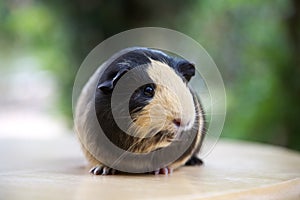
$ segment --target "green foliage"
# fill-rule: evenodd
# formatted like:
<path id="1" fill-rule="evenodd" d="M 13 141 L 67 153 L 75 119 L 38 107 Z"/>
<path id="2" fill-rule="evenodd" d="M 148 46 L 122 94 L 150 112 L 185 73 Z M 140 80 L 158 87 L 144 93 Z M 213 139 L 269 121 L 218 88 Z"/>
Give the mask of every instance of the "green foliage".
<path id="1" fill-rule="evenodd" d="M 291 114 L 291 110 L 295 109 L 299 110 L 299 106 L 294 104 L 289 103 L 289 96 L 293 96 L 292 92 L 289 94 L 282 95 L 287 91 L 285 87 L 282 83 L 282 76 L 281 72 L 289 68 L 291 56 L 290 55 L 290 44 L 288 40 L 288 24 L 286 24 L 286 18 L 293 11 L 289 1 L 252 1 L 248 2 L 242 1 L 212 1 L 204 0 L 198 2 L 198 6 L 193 6 L 191 10 L 182 14 L 181 19 L 182 30 L 185 31 L 202 43 L 213 57 L 223 74 L 227 88 L 228 112 L 227 121 L 223 132 L 223 136 L 267 142 L 284 145 L 291 146 L 296 149 L 300 149 L 300 137 L 296 135 L 300 132 L 287 132 L 290 126 L 284 119 Z M 291 145 L 295 135 L 298 139 L 297 144 Z M 292 118 L 297 118 L 296 113 Z"/>

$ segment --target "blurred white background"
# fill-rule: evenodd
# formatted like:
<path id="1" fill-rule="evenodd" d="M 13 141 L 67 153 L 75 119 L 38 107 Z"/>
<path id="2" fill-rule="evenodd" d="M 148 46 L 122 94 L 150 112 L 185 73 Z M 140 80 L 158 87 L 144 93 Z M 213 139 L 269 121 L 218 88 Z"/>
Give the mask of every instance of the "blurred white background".
<path id="1" fill-rule="evenodd" d="M 34 57 L 22 55 L 24 56 L 13 57 L 7 60 L 3 57 L 0 61 L 0 132 L 0 139 L 5 138 L 11 138 L 34 139 L 32 138 L 44 139 L 58 137 L 72 131 L 67 126 L 65 121 L 59 113 L 56 107 L 58 99 L 57 91 L 59 86 L 53 74 L 40 67 L 40 63 Z"/>

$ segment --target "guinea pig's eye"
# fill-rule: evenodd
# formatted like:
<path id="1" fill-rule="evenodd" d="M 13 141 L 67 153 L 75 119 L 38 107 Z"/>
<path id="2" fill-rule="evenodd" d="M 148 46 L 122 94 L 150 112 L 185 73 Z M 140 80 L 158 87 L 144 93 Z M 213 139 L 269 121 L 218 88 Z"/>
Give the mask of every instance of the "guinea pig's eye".
<path id="1" fill-rule="evenodd" d="M 151 85 L 147 85 L 144 87 L 143 94 L 148 97 L 153 97 L 154 95 L 154 87 Z"/>

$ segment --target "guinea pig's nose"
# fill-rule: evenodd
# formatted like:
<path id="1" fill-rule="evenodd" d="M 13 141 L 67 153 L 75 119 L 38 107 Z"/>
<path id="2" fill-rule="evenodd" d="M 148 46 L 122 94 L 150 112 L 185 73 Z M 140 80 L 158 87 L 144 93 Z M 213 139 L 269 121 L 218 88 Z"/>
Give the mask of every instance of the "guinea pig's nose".
<path id="1" fill-rule="evenodd" d="M 173 120 L 173 123 L 178 127 L 182 126 L 181 125 L 181 119 L 179 118 L 177 118 Z"/>

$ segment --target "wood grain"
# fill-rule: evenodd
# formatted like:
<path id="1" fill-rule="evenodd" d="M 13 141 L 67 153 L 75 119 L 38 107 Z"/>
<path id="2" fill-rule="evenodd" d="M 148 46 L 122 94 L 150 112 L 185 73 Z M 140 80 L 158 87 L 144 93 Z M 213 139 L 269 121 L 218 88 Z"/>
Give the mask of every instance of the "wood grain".
<path id="1" fill-rule="evenodd" d="M 93 176 L 89 174 L 86 164 L 77 142 L 72 136 L 50 140 L 0 140 L 0 199 L 88 199 L 207 199 L 300 199 L 300 154 L 283 148 L 267 145 L 239 141 L 221 140 L 209 156 L 204 159 L 205 165 L 200 167 L 185 167 L 181 168 L 170 175 L 126 175 L 104 176 Z"/>

